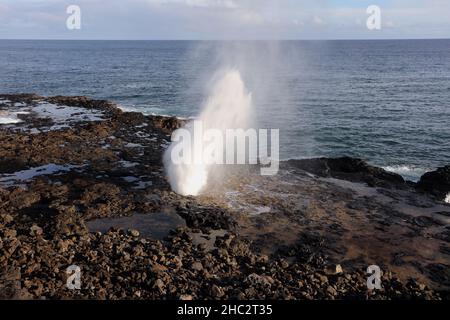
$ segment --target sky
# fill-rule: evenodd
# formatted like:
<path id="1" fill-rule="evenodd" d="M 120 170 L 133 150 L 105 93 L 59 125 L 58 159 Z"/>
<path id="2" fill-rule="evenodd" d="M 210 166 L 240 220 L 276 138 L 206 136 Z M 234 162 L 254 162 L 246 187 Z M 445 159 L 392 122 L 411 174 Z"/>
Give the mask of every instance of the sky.
<path id="1" fill-rule="evenodd" d="M 259 0 L 45 0 L 0 0 L 0 39 L 97 39 L 154 40 L 197 39 L 201 40 L 300 39 L 373 39 L 450 38 L 450 0 Z M 381 10 L 381 30 L 369 30 L 366 25 L 369 14 L 365 11 L 369 5 L 377 5 Z M 81 29 L 69 30 L 65 24 L 70 14 L 66 12 L 68 5 L 77 5 L 81 10 Z"/>

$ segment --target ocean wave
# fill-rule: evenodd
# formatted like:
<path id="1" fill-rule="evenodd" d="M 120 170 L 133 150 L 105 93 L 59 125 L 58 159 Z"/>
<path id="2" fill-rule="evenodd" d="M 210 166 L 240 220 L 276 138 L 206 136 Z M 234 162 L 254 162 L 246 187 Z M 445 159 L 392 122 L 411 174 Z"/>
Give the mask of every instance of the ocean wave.
<path id="1" fill-rule="evenodd" d="M 12 116 L 0 116 L 0 124 L 10 124 L 22 122 L 21 120 L 16 117 Z"/>
<path id="2" fill-rule="evenodd" d="M 17 117 L 20 114 L 28 114 L 28 112 L 13 112 L 11 113 L 6 111 L 0 110 L 0 124 L 13 124 L 22 122 L 22 120 Z"/>
<path id="3" fill-rule="evenodd" d="M 450 193 L 448 193 L 445 198 L 444 201 L 445 202 L 450 204 Z"/>
<path id="4" fill-rule="evenodd" d="M 124 112 L 141 112 L 136 108 L 128 106 L 125 106 L 118 104 L 117 107 Z"/>
<path id="5" fill-rule="evenodd" d="M 414 181 L 418 181 L 423 174 L 431 170 L 428 168 L 419 167 L 412 165 L 390 165 L 388 166 L 383 166 L 382 168 L 387 171 L 392 172 L 399 174 L 405 178 L 406 179 Z"/>
<path id="6" fill-rule="evenodd" d="M 186 117 L 180 116 L 173 116 L 173 115 L 156 112 L 154 112 L 140 108 L 136 107 L 117 105 L 118 108 L 124 112 L 138 112 L 143 114 L 147 116 L 152 116 L 171 117 L 175 117 L 176 119 L 183 120 L 193 120 L 197 118 L 193 116 Z"/>

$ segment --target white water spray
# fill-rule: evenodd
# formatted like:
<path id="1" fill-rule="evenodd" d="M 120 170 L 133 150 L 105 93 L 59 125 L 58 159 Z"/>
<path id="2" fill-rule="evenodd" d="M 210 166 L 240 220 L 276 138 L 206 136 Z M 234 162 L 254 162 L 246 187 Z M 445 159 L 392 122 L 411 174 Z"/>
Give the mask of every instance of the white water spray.
<path id="1" fill-rule="evenodd" d="M 224 132 L 228 129 L 233 129 L 248 128 L 252 104 L 251 101 L 251 94 L 247 92 L 239 71 L 232 69 L 221 73 L 217 76 L 209 96 L 203 107 L 198 119 L 202 121 L 203 129 L 215 129 Z M 176 144 L 174 141 L 166 151 L 163 159 L 166 172 L 172 190 L 182 195 L 191 195 L 196 196 L 205 188 L 208 180 L 208 175 L 212 167 L 204 162 L 199 164 L 194 163 L 186 164 L 181 164 L 175 163 L 171 158 L 172 150 Z M 207 145 L 202 148 L 190 148 L 194 158 L 197 156 L 202 159 L 213 155 L 203 154 L 195 155 L 203 149 L 210 150 L 214 149 Z M 198 137 L 195 137 L 192 123 L 188 123 L 184 128 L 190 131 L 194 142 Z M 208 144 L 203 141 L 203 137 L 200 138 L 201 143 Z"/>

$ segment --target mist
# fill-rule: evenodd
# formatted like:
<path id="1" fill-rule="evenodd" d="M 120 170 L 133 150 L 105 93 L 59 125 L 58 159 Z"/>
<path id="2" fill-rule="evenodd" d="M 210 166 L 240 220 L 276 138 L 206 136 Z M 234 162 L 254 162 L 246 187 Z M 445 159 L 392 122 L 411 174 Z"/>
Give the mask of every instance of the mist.
<path id="1" fill-rule="evenodd" d="M 186 69 L 190 70 L 193 80 L 191 88 L 187 88 L 187 95 L 192 95 L 192 88 L 200 88 L 203 93 L 203 101 L 198 114 L 195 118 L 202 121 L 205 129 L 217 129 L 224 133 L 226 129 L 267 128 L 280 129 L 280 121 L 276 120 L 291 107 L 288 83 L 288 75 L 289 65 L 282 59 L 280 42 L 274 41 L 269 42 L 249 41 L 228 41 L 224 42 L 201 42 L 189 52 Z M 167 177 L 173 191 L 183 195 L 199 195 L 203 190 L 212 188 L 213 184 L 208 184 L 208 179 L 213 166 L 204 164 L 193 163 L 187 164 L 174 163 L 171 158 L 175 147 L 184 142 L 174 141 L 164 155 L 164 164 Z M 184 128 L 194 135 L 192 122 L 187 124 Z M 220 167 L 214 166 L 214 171 L 227 170 L 225 166 Z M 188 153 L 195 155 L 199 152 L 193 148 Z M 192 65 L 201 66 L 195 70 L 191 69 Z M 203 154 L 200 156 L 208 158 L 211 154 Z M 209 143 L 203 142 L 206 148 Z"/>

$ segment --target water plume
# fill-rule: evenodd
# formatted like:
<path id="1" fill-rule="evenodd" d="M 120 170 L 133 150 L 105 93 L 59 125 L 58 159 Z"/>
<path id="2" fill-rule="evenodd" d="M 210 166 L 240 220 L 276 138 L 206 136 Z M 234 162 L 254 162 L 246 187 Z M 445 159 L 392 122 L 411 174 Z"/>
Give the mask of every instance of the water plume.
<path id="1" fill-rule="evenodd" d="M 203 105 L 201 113 L 196 120 L 200 120 L 204 130 L 214 129 L 216 132 L 220 131 L 224 137 L 226 129 L 243 129 L 248 127 L 252 108 L 252 100 L 251 95 L 247 90 L 242 79 L 240 72 L 236 69 L 227 69 L 219 72 L 213 77 L 213 84 L 208 98 Z M 189 163 L 176 163 L 172 157 L 172 152 L 180 141 L 171 143 L 170 147 L 165 152 L 163 159 L 167 177 L 173 191 L 182 195 L 191 195 L 196 196 L 206 187 L 210 170 L 213 168 L 208 159 L 215 157 L 212 153 L 216 150 L 210 143 L 217 143 L 217 140 L 209 141 L 202 136 L 194 136 L 199 134 L 194 128 L 194 123 L 190 122 L 183 128 L 189 131 L 192 141 L 188 145 L 190 149 L 186 151 L 193 159 L 201 159 L 201 161 L 192 161 Z M 203 145 L 199 148 L 195 146 L 196 142 Z"/>

